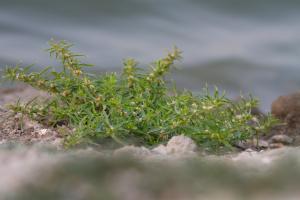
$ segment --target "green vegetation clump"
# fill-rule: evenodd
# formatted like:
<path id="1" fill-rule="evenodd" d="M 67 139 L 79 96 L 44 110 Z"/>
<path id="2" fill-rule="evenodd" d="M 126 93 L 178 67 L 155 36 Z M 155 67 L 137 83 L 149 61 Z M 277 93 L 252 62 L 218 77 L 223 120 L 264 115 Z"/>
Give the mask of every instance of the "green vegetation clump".
<path id="1" fill-rule="evenodd" d="M 173 66 L 175 61 L 181 59 L 181 52 L 176 48 L 165 57 L 154 62 L 147 71 L 137 67 L 137 62 L 132 59 L 125 60 L 122 74 L 112 73 L 94 75 L 87 73 L 83 69 L 91 66 L 80 61 L 81 55 L 74 53 L 69 49 L 73 46 L 64 41 L 50 41 L 49 54 L 61 62 L 61 71 L 55 71 L 53 67 L 48 67 L 40 72 L 29 72 L 29 68 L 12 67 L 6 68 L 5 75 L 9 80 L 17 80 L 49 93 L 51 98 L 41 103 L 33 101 L 29 102 L 25 105 L 18 104 L 11 107 L 16 111 L 25 113 L 33 119 L 55 127 L 63 125 L 69 127 L 71 131 L 66 134 L 65 141 L 66 146 L 73 146 L 83 142 L 93 142 L 109 138 L 120 144 L 125 144 L 134 141 L 144 145 L 153 145 L 165 142 L 173 136 L 182 134 L 190 137 L 195 140 L 198 144 L 211 149 L 217 149 L 221 147 L 230 147 L 239 141 L 245 140 L 267 131 L 274 121 L 272 117 L 261 118 L 251 115 L 251 108 L 257 106 L 257 100 L 250 98 L 235 102 L 227 98 L 216 89 L 211 93 L 206 88 L 200 96 L 196 96 L 188 91 L 178 91 L 174 88 L 170 88 L 166 82 L 165 76 Z"/>

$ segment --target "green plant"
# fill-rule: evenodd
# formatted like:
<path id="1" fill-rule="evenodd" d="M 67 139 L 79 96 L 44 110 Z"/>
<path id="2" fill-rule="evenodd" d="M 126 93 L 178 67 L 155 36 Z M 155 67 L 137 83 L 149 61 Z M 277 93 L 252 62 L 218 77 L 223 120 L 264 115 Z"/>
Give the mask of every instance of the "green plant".
<path id="1" fill-rule="evenodd" d="M 30 102 L 24 106 L 19 104 L 12 107 L 16 111 L 22 112 L 34 119 L 49 125 L 56 126 L 64 125 L 74 130 L 67 134 L 65 141 L 66 146 L 72 146 L 82 142 L 91 142 L 97 139 L 111 138 L 118 143 L 124 144 L 135 139 L 144 144 L 152 145 L 167 141 L 171 136 L 183 134 L 191 137 L 200 145 L 214 149 L 221 147 L 229 147 L 238 141 L 245 140 L 267 130 L 273 124 L 273 118 L 269 117 L 259 120 L 251 114 L 251 108 L 257 106 L 257 100 L 252 98 L 234 102 L 227 98 L 216 89 L 211 95 L 207 87 L 200 96 L 194 96 L 190 91 L 178 91 L 174 88 L 170 89 L 166 83 L 165 76 L 170 70 L 176 60 L 180 59 L 182 53 L 176 48 L 164 58 L 155 61 L 147 71 L 137 67 L 137 62 L 132 59 L 125 60 L 122 74 L 110 73 L 99 75 L 91 75 L 83 70 L 88 64 L 82 63 L 79 59 L 82 55 L 74 53 L 69 49 L 73 46 L 63 41 L 57 42 L 51 41 L 49 51 L 50 55 L 61 61 L 62 71 L 55 71 L 50 66 L 40 72 L 29 72 L 29 67 L 23 68 L 18 67 L 6 68 L 5 75 L 7 79 L 20 81 L 51 94 L 51 98 L 42 103 Z"/>

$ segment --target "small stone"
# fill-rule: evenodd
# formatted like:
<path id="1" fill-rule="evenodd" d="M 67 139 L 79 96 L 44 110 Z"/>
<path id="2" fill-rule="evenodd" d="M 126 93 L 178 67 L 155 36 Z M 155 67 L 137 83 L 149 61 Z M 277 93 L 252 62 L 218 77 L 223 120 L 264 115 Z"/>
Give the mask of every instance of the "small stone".
<path id="1" fill-rule="evenodd" d="M 267 141 L 263 140 L 261 140 L 261 139 L 257 141 L 257 139 L 249 139 L 251 140 L 244 141 L 240 141 L 236 143 L 236 145 L 237 147 L 242 149 L 245 150 L 249 148 L 256 148 L 265 149 L 269 147 L 269 143 Z"/>
<path id="2" fill-rule="evenodd" d="M 38 131 L 39 135 L 43 136 L 47 134 L 48 130 L 49 129 L 42 129 Z"/>
<path id="3" fill-rule="evenodd" d="M 249 148 L 249 146 L 247 142 L 245 141 L 239 141 L 234 145 L 237 147 L 244 150 L 248 148 Z"/>
<path id="4" fill-rule="evenodd" d="M 269 143 L 267 141 L 263 140 L 259 140 L 258 143 L 258 147 L 263 148 L 268 148 L 269 147 Z"/>
<path id="5" fill-rule="evenodd" d="M 284 147 L 284 144 L 280 143 L 273 143 L 268 146 L 272 149 L 275 149 Z"/>
<path id="6" fill-rule="evenodd" d="M 195 152 L 197 147 L 194 141 L 190 138 L 183 135 L 178 135 L 180 136 L 175 136 L 170 139 L 166 146 L 166 150 L 168 154 L 182 154 Z"/>
<path id="7" fill-rule="evenodd" d="M 286 144 L 288 145 L 293 143 L 293 139 L 290 137 L 286 135 L 275 135 L 270 138 L 270 143 L 279 143 Z"/>
<path id="8" fill-rule="evenodd" d="M 252 153 L 257 153 L 257 152 L 250 148 L 247 149 L 243 152 Z"/>

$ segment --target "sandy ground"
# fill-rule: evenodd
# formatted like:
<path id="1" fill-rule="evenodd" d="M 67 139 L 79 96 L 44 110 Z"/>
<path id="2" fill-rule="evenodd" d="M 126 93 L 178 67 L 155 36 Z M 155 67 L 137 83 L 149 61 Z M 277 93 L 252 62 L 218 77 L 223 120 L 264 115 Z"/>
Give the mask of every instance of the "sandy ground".
<path id="1" fill-rule="evenodd" d="M 220 156 L 206 155 L 199 153 L 195 144 L 191 139 L 183 136 L 174 137 L 166 144 L 150 149 L 143 147 L 128 146 L 109 152 L 100 152 L 94 149 L 75 149 L 67 151 L 61 148 L 61 138 L 55 131 L 29 120 L 25 118 L 25 123 L 21 124 L 24 119 L 19 115 L 14 115 L 5 108 L 5 104 L 17 101 L 20 97 L 24 100 L 32 98 L 37 95 L 48 96 L 28 87 L 21 86 L 14 89 L 0 89 L 0 199 L 26 200 L 55 199 L 70 200 L 92 199 L 152 200 L 156 199 L 160 200 L 210 199 L 215 200 L 222 199 L 226 200 L 251 199 L 299 199 L 300 190 L 300 149 L 296 147 L 286 147 L 258 152 L 249 150 L 233 154 Z"/>
<path id="2" fill-rule="evenodd" d="M 14 88 L 10 88 L 0 89 L 0 143 L 12 142 L 16 142 L 24 144 L 43 143 L 52 143 L 58 145 L 61 143 L 62 139 L 57 132 L 50 128 L 37 123 L 31 120 L 25 116 L 20 113 L 16 114 L 11 111 L 7 108 L 8 105 L 13 104 L 19 101 L 23 102 L 27 102 L 36 97 L 47 98 L 48 96 L 47 94 L 40 92 L 30 87 L 21 85 Z"/>

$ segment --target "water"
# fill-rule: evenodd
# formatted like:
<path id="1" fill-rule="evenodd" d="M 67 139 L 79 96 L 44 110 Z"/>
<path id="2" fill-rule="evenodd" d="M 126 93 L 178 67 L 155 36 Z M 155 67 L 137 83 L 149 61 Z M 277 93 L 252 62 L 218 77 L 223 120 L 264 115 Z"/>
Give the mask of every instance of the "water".
<path id="1" fill-rule="evenodd" d="M 254 94 L 262 99 L 262 108 L 268 111 L 271 101 L 279 95 L 299 90 L 300 84 L 300 79 L 298 75 L 300 71 L 300 31 L 299 16 L 300 2 L 291 0 L 281 1 L 277 0 L 253 1 L 229 0 L 184 0 L 125 0 L 121 1 L 111 0 L 66 0 L 62 1 L 56 0 L 49 1 L 35 0 L 0 0 L 0 67 L 21 62 L 25 65 L 35 63 L 37 67 L 44 66 L 53 63 L 43 50 L 47 48 L 47 42 L 50 38 L 65 39 L 76 44 L 76 50 L 88 55 L 87 61 L 96 65 L 98 71 L 120 69 L 123 58 L 134 57 L 142 64 L 148 63 L 163 55 L 165 51 L 175 45 L 184 51 L 184 59 L 179 65 L 174 77 L 178 82 L 179 87 L 199 91 L 205 83 L 214 84 L 227 91 L 232 98 L 241 92 Z"/>

